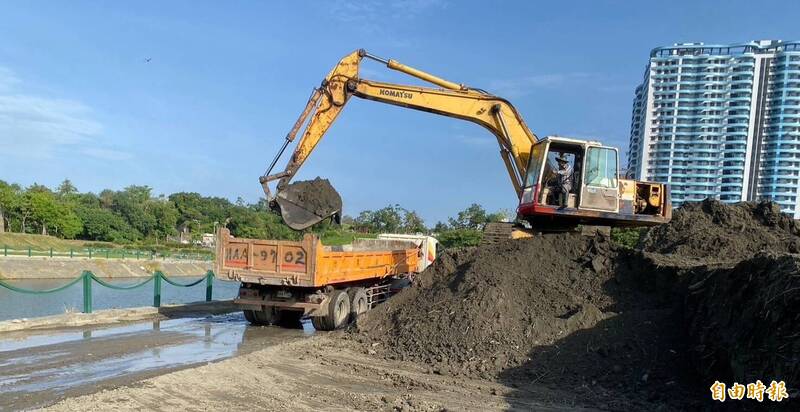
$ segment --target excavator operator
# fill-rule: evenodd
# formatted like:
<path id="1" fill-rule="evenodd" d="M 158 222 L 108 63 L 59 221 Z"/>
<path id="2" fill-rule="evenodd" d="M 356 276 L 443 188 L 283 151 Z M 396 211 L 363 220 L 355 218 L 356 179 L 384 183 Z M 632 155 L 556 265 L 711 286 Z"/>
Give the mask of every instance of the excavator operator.
<path id="1" fill-rule="evenodd" d="M 556 158 L 558 165 L 558 169 L 556 172 L 556 179 L 554 190 L 558 204 L 562 208 L 567 207 L 568 203 L 569 194 L 572 188 L 573 175 L 572 173 L 573 169 L 564 153 L 560 153 Z"/>

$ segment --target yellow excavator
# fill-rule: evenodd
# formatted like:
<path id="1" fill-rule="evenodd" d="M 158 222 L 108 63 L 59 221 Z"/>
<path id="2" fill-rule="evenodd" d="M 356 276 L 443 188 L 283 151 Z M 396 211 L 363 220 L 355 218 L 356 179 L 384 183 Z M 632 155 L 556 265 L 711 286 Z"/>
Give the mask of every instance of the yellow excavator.
<path id="1" fill-rule="evenodd" d="M 360 49 L 344 57 L 313 91 L 302 113 L 286 137 L 284 143 L 260 181 L 271 207 L 278 212 L 290 227 L 300 230 L 341 213 L 341 196 L 324 180 L 310 186 L 306 182 L 290 183 L 293 177 L 308 158 L 352 96 L 469 121 L 487 128 L 496 138 L 511 182 L 518 196 L 517 221 L 542 229 L 576 226 L 580 224 L 604 226 L 646 226 L 668 222 L 672 216 L 668 186 L 660 183 L 639 181 L 620 178 L 618 149 L 606 146 L 597 141 L 554 136 L 538 139 L 527 126 L 517 110 L 509 101 L 480 89 L 449 81 L 390 59 L 381 58 Z M 430 83 L 439 87 L 425 87 L 395 84 L 362 79 L 359 75 L 359 68 L 365 58 L 379 62 L 390 68 Z M 282 155 L 302 129 L 302 136 L 283 172 L 271 174 Z M 268 184 L 278 180 L 274 196 Z"/>

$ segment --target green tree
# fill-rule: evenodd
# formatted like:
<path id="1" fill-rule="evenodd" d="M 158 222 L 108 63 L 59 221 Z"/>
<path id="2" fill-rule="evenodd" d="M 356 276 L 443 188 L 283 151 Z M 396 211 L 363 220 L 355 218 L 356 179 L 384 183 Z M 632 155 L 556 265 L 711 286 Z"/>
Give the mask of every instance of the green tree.
<path id="1" fill-rule="evenodd" d="M 106 190 L 101 191 L 98 197 L 101 205 L 104 208 L 109 209 L 113 207 L 113 203 L 115 192 L 109 189 L 104 189 Z"/>
<path id="2" fill-rule="evenodd" d="M 123 217 L 135 231 L 133 234 L 136 240 L 146 237 L 153 234 L 157 224 L 157 220 L 149 208 L 150 204 L 151 190 L 148 186 L 134 186 L 127 186 L 123 191 L 113 193 L 112 198 L 111 209 L 116 213 Z"/>
<path id="3" fill-rule="evenodd" d="M 502 210 L 489 214 L 480 204 L 473 204 L 464 210 L 458 212 L 457 217 L 448 219 L 450 229 L 465 229 L 482 230 L 486 223 L 495 222 L 499 222 L 508 220 L 510 216 L 510 212 Z"/>
<path id="4" fill-rule="evenodd" d="M 52 227 L 59 213 L 58 206 L 54 194 L 47 189 L 43 189 L 34 186 L 28 189 L 25 194 L 24 207 L 29 214 L 33 224 L 38 226 L 42 235 L 48 234 L 47 230 L 48 226 Z"/>
<path id="5" fill-rule="evenodd" d="M 257 211 L 266 210 L 266 201 L 260 201 L 255 205 L 236 206 L 226 199 L 217 197 L 204 197 L 197 193 L 188 193 L 182 192 L 170 195 L 169 199 L 175 206 L 178 212 L 178 218 L 177 222 L 178 226 L 185 226 L 194 232 L 203 231 L 212 232 L 214 229 L 214 222 L 221 224 L 228 218 L 232 216 L 232 212 L 236 207 L 245 208 L 249 208 Z"/>
<path id="6" fill-rule="evenodd" d="M 374 226 L 374 213 L 370 210 L 362 210 L 359 214 L 354 220 L 353 225 L 355 230 L 359 232 L 371 233 L 376 231 L 376 228 Z"/>
<path id="7" fill-rule="evenodd" d="M 59 186 L 56 191 L 56 194 L 61 197 L 65 197 L 77 194 L 78 192 L 77 188 L 73 184 L 69 179 L 65 179 Z"/>
<path id="8" fill-rule="evenodd" d="M 447 224 L 443 222 L 440 221 L 436 223 L 436 224 L 432 230 L 435 233 L 440 233 L 449 230 L 449 228 Z"/>
<path id="9" fill-rule="evenodd" d="M 494 213 L 486 214 L 486 223 L 504 222 L 509 220 L 512 215 L 510 211 L 506 210 L 501 210 Z"/>
<path id="10" fill-rule="evenodd" d="M 402 230 L 407 233 L 427 233 L 427 229 L 424 224 L 423 219 L 414 211 L 404 210 Z"/>
<path id="11" fill-rule="evenodd" d="M 0 179 L 0 233 L 4 233 L 7 229 L 10 231 L 12 217 L 21 205 L 21 188 L 17 185 L 11 185 Z"/>
<path id="12" fill-rule="evenodd" d="M 458 212 L 457 217 L 448 219 L 450 226 L 455 229 L 481 229 L 487 220 L 487 215 L 485 209 L 478 204 L 473 203 L 465 210 Z"/>
<path id="13" fill-rule="evenodd" d="M 66 238 L 73 238 L 82 232 L 82 221 L 75 213 L 72 203 L 60 202 L 54 193 L 48 189 L 42 186 L 34 185 L 25 192 L 24 199 L 24 206 L 29 213 L 32 223 L 38 227 L 42 235 L 51 234 Z"/>
<path id="14" fill-rule="evenodd" d="M 399 231 L 403 222 L 402 217 L 402 209 L 397 205 L 390 205 L 374 212 L 373 217 L 373 224 L 377 232 L 384 233 L 391 233 Z"/>
<path id="15" fill-rule="evenodd" d="M 352 225 L 355 230 L 359 232 L 380 233 L 394 233 L 398 232 L 411 233 L 427 233 L 427 229 L 424 224 L 424 222 L 417 212 L 408 210 L 396 204 L 390 205 L 376 211 L 368 210 L 363 211 L 352 221 Z"/>
<path id="16" fill-rule="evenodd" d="M 77 209 L 76 212 L 83 222 L 83 230 L 82 234 L 83 238 L 90 240 L 107 241 L 121 243 L 125 243 L 135 240 L 134 231 L 122 217 L 114 213 L 110 210 L 85 204 L 81 204 Z"/>
<path id="17" fill-rule="evenodd" d="M 447 230 L 437 234 L 437 239 L 443 247 L 451 248 L 458 247 L 478 246 L 482 238 L 483 234 L 481 231 L 473 229 L 456 229 L 452 230 Z"/>
<path id="18" fill-rule="evenodd" d="M 166 200 L 166 199 L 150 200 L 148 207 L 149 210 L 155 218 L 155 225 L 153 228 L 152 233 L 156 239 L 162 239 L 169 235 L 173 235 L 177 233 L 176 229 L 178 218 L 178 212 L 173 203 Z"/>
<path id="19" fill-rule="evenodd" d="M 83 222 L 72 208 L 67 205 L 59 205 L 59 213 L 58 220 L 54 222 L 55 234 L 67 239 L 74 239 L 82 233 L 83 229 Z"/>

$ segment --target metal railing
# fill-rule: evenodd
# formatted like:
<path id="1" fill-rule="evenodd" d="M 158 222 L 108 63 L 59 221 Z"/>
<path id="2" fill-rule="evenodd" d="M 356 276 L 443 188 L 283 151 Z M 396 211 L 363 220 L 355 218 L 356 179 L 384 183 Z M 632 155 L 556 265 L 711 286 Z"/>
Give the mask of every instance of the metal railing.
<path id="1" fill-rule="evenodd" d="M 47 250 L 38 250 L 30 247 L 26 248 L 14 248 L 4 245 L 0 249 L 0 256 L 49 257 L 58 257 L 100 259 L 125 259 L 148 260 L 164 260 L 168 259 L 183 260 L 212 261 L 214 257 L 213 254 L 193 253 L 184 252 L 172 253 L 167 253 L 144 250 L 136 250 L 109 248 L 89 248 L 62 250 L 58 250 L 51 248 Z"/>
<path id="2" fill-rule="evenodd" d="M 206 284 L 206 302 L 212 301 L 214 272 L 209 270 L 205 275 L 193 282 L 183 284 L 172 280 L 160 271 L 156 271 L 148 278 L 136 284 L 125 286 L 115 285 L 100 278 L 90 271 L 83 271 L 81 275 L 59 287 L 45 290 L 35 290 L 20 288 L 12 285 L 0 278 L 0 286 L 15 292 L 34 295 L 41 295 L 59 292 L 72 286 L 79 282 L 82 282 L 83 303 L 83 313 L 92 313 L 93 308 L 92 303 L 92 285 L 95 282 L 107 288 L 118 290 L 130 290 L 139 288 L 152 281 L 154 288 L 153 307 L 161 307 L 161 292 L 162 280 L 174 286 L 188 288 L 196 285 L 205 280 Z"/>

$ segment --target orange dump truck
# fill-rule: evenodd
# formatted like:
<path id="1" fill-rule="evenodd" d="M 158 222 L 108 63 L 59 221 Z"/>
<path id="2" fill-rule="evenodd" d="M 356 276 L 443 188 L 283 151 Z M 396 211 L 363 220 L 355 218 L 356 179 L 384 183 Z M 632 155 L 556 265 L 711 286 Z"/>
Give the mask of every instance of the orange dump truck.
<path id="1" fill-rule="evenodd" d="M 316 235 L 306 234 L 302 241 L 287 241 L 235 238 L 224 228 L 218 233 L 215 269 L 217 276 L 223 279 L 241 281 L 241 286 L 235 303 L 242 307 L 246 319 L 253 324 L 297 324 L 302 316 L 308 315 L 317 330 L 333 330 L 343 326 L 408 283 L 414 274 L 421 272 L 435 259 L 437 241 L 432 237 L 417 235 L 381 235 L 376 239 L 357 239 L 351 244 L 340 246 L 324 246 Z"/>

